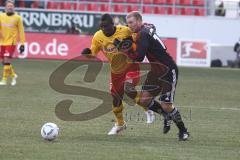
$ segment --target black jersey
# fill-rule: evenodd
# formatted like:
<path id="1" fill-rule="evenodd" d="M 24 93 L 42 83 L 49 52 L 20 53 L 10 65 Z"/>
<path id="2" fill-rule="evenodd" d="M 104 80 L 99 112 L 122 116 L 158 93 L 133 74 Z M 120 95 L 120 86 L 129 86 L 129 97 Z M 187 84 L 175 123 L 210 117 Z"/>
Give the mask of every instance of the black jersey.
<path id="1" fill-rule="evenodd" d="M 149 27 L 149 25 L 143 25 L 140 31 L 141 32 L 138 32 L 136 40 L 136 50 L 137 56 L 135 60 L 139 61 L 139 62 L 143 61 L 145 55 L 150 63 L 154 62 L 155 63 L 159 63 L 169 68 L 176 68 L 176 65 L 172 57 L 167 53 L 167 49 L 166 47 L 159 37 L 155 32 L 154 28 Z"/>

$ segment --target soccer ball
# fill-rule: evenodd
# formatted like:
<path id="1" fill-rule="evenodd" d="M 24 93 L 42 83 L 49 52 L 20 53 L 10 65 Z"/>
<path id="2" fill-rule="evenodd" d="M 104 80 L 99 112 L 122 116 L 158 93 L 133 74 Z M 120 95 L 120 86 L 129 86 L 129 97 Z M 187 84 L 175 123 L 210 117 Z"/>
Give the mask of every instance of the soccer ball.
<path id="1" fill-rule="evenodd" d="M 58 135 L 59 131 L 59 130 L 58 126 L 54 123 L 48 122 L 49 123 L 45 123 L 42 127 L 41 130 L 41 134 L 44 139 L 50 141 L 54 140 Z"/>

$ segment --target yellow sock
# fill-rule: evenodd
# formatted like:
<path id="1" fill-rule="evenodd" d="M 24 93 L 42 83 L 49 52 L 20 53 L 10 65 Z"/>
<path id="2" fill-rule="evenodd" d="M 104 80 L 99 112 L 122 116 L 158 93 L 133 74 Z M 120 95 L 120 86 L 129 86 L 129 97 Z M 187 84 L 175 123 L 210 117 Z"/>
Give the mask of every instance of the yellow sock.
<path id="1" fill-rule="evenodd" d="M 123 112 L 122 114 L 123 108 L 123 104 L 121 104 L 121 105 L 117 107 L 113 106 L 113 110 L 112 110 L 116 118 L 117 125 L 123 125 L 125 123 L 123 119 Z"/>
<path id="2" fill-rule="evenodd" d="M 2 80 L 6 81 L 8 77 L 9 76 L 11 71 L 10 66 L 11 65 L 6 64 L 8 65 L 4 65 L 3 68 L 3 75 Z"/>
<path id="3" fill-rule="evenodd" d="M 10 65 L 10 72 L 12 79 L 16 74 L 12 65 Z"/>
<path id="4" fill-rule="evenodd" d="M 140 96 L 140 92 L 137 92 L 137 95 L 135 99 L 136 104 L 137 104 L 145 110 L 143 111 L 148 111 L 148 108 L 139 104 Z"/>

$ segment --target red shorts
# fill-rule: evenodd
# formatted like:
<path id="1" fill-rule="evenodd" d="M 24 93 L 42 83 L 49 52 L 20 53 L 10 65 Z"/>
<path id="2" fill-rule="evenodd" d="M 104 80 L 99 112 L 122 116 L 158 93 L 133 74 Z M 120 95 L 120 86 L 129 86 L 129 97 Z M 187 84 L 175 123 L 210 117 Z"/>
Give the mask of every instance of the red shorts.
<path id="1" fill-rule="evenodd" d="M 3 59 L 5 57 L 12 58 L 13 55 L 16 47 L 15 45 L 9 45 L 5 46 L 1 46 L 0 54 L 0 58 Z"/>
<path id="2" fill-rule="evenodd" d="M 111 94 L 114 95 L 118 94 L 119 95 L 123 95 L 124 93 L 124 82 L 128 81 L 128 82 L 133 84 L 135 86 L 139 83 L 140 79 L 140 71 L 139 64 L 131 64 L 126 70 L 126 71 L 120 74 L 117 74 L 111 73 Z"/>

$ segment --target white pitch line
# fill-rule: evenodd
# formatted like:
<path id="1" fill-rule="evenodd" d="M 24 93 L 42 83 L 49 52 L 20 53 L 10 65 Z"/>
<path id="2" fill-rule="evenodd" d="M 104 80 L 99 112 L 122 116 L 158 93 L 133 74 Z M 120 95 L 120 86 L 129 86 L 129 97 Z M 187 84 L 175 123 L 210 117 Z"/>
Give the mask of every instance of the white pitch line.
<path id="1" fill-rule="evenodd" d="M 230 108 L 224 107 L 219 108 L 215 107 L 200 107 L 186 106 L 179 106 L 179 108 L 183 108 L 196 109 L 206 109 L 221 110 L 227 110 L 236 111 L 240 111 L 240 108 L 230 107 L 232 108 L 228 107 Z"/>
<path id="2" fill-rule="evenodd" d="M 225 107 L 219 109 L 226 110 L 231 110 L 236 111 L 240 111 L 240 108 L 223 108 Z"/>

